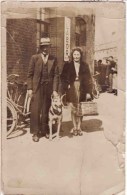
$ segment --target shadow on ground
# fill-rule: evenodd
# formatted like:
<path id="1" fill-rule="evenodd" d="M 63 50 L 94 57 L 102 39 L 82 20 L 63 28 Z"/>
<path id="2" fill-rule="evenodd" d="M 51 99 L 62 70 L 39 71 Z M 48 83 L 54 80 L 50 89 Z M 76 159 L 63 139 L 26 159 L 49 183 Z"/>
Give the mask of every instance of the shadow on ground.
<path id="1" fill-rule="evenodd" d="M 102 125 L 102 121 L 98 119 L 89 119 L 91 120 L 87 120 L 83 121 L 82 126 L 82 130 L 88 133 L 98 131 L 102 131 L 103 129 Z"/>
<path id="2" fill-rule="evenodd" d="M 6 138 L 9 139 L 17 138 L 17 137 L 25 135 L 28 131 L 27 128 L 28 130 L 28 124 L 22 124 L 24 125 L 17 126 L 17 128 Z"/>
<path id="3" fill-rule="evenodd" d="M 102 122 L 101 120 L 97 119 L 89 119 L 91 120 L 86 120 L 82 122 L 82 130 L 85 132 L 89 133 L 97 131 L 103 131 Z M 62 122 L 61 135 L 62 137 L 67 136 L 71 138 L 72 137 L 73 137 L 71 133 L 70 132 L 73 127 L 72 122 L 73 121 L 68 121 L 66 122 Z"/>
<path id="4" fill-rule="evenodd" d="M 84 120 L 82 123 L 82 126 L 81 127 L 83 131 L 89 133 L 99 131 L 103 131 L 102 122 L 101 120 L 97 119 L 92 119 L 88 120 Z M 66 122 L 62 122 L 62 125 L 60 135 L 62 137 L 68 136 L 70 138 L 74 137 L 73 136 L 70 132 L 73 127 L 72 121 L 68 121 Z M 27 125 L 23 126 L 25 127 L 21 127 L 21 126 L 16 129 L 15 131 L 11 133 L 9 137 L 6 138 L 8 139 L 17 138 L 17 137 L 25 135 L 28 132 Z M 56 126 L 53 127 L 53 132 L 56 132 Z"/>

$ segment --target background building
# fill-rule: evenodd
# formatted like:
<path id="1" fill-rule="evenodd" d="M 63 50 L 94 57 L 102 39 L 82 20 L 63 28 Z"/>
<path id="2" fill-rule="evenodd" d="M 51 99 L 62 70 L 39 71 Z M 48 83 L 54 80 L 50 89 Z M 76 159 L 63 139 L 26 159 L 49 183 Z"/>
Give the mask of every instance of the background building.
<path id="1" fill-rule="evenodd" d="M 104 59 L 108 58 L 109 56 L 113 56 L 116 61 L 117 61 L 117 50 L 118 50 L 117 46 L 117 42 L 108 42 L 110 43 L 100 44 L 95 46 L 95 58 L 97 61 L 101 59 L 103 60 Z"/>
<path id="2" fill-rule="evenodd" d="M 43 36 L 49 36 L 51 39 L 51 54 L 57 57 L 59 66 L 61 71 L 63 64 L 63 62 L 68 60 L 70 55 L 71 49 L 76 46 L 80 47 L 83 51 L 83 58 L 89 63 L 91 71 L 93 71 L 94 49 L 95 22 L 95 16 L 92 9 L 86 9 L 82 8 L 82 10 L 78 9 L 73 11 L 73 9 L 68 7 L 47 7 L 49 8 L 43 7 L 42 8 L 38 7 L 34 8 L 30 7 L 29 8 L 20 6 L 21 7 L 15 5 L 7 6 L 7 9 L 5 11 L 7 20 L 6 21 L 7 48 L 7 74 L 14 73 L 18 73 L 22 79 L 26 80 L 28 66 L 31 56 L 37 52 L 38 52 L 40 38 Z"/>

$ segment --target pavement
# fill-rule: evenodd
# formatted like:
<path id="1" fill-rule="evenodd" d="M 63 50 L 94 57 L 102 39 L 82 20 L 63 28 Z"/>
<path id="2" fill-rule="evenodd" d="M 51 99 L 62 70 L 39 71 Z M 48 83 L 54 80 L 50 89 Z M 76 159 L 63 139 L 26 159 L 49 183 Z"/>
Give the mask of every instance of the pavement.
<path id="1" fill-rule="evenodd" d="M 123 124 L 117 116 L 116 111 L 112 112 L 110 100 L 114 108 L 118 109 L 118 98 L 112 94 L 102 93 L 97 101 L 99 112 L 99 116 L 92 116 L 84 117 L 82 126 L 83 132 L 83 136 L 77 136 L 75 137 L 71 136 L 70 132 L 72 125 L 69 109 L 63 109 L 63 119 L 61 137 L 59 141 L 55 139 L 50 141 L 44 137 L 37 143 L 33 142 L 28 128 L 22 129 L 16 132 L 7 140 L 5 160 L 4 184 L 4 193 L 9 194 L 42 195 L 109 195 L 124 194 L 124 169 L 120 169 L 117 150 L 115 146 L 119 141 L 118 135 L 113 142 L 114 136 L 111 136 L 111 131 L 114 135 L 113 129 Z M 119 125 L 115 123 L 119 119 Z M 121 131 L 117 131 L 120 136 Z"/>

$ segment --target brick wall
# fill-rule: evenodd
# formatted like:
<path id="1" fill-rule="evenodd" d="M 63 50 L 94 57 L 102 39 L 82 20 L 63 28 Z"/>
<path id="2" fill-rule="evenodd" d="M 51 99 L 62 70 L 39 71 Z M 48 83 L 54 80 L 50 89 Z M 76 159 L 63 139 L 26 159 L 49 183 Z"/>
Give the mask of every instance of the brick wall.
<path id="1" fill-rule="evenodd" d="M 19 74 L 22 80 L 26 80 L 28 66 L 31 56 L 36 53 L 36 44 L 37 28 L 37 24 L 35 19 L 8 19 L 7 22 L 7 72 L 8 74 L 15 73 Z M 51 40 L 52 45 L 51 48 L 51 54 L 57 57 L 59 67 L 62 69 L 64 57 L 64 17 L 52 17 L 54 18 L 49 18 L 50 26 L 49 32 Z M 84 16 L 84 19 L 86 23 L 86 46 L 81 46 L 84 54 L 84 59 L 90 66 L 92 71 L 93 68 L 94 50 L 94 36 L 95 26 L 93 21 L 92 20 L 92 16 Z M 71 17 L 71 46 L 70 44 L 71 51 L 75 46 L 75 17 Z"/>
<path id="2" fill-rule="evenodd" d="M 28 67 L 29 62 L 32 55 L 36 53 L 36 20 L 32 19 L 7 19 L 7 62 L 7 74 L 13 74 L 11 73 L 19 74 L 21 80 L 25 81 L 26 79 Z"/>

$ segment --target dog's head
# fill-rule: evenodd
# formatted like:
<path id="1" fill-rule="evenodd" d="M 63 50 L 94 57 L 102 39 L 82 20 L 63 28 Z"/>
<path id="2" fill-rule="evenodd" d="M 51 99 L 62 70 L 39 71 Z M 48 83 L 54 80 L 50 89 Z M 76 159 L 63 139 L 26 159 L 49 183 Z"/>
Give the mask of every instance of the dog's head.
<path id="1" fill-rule="evenodd" d="M 62 108 L 62 101 L 60 95 L 54 96 L 53 94 L 51 97 L 51 103 L 52 107 L 57 109 L 58 108 Z"/>

